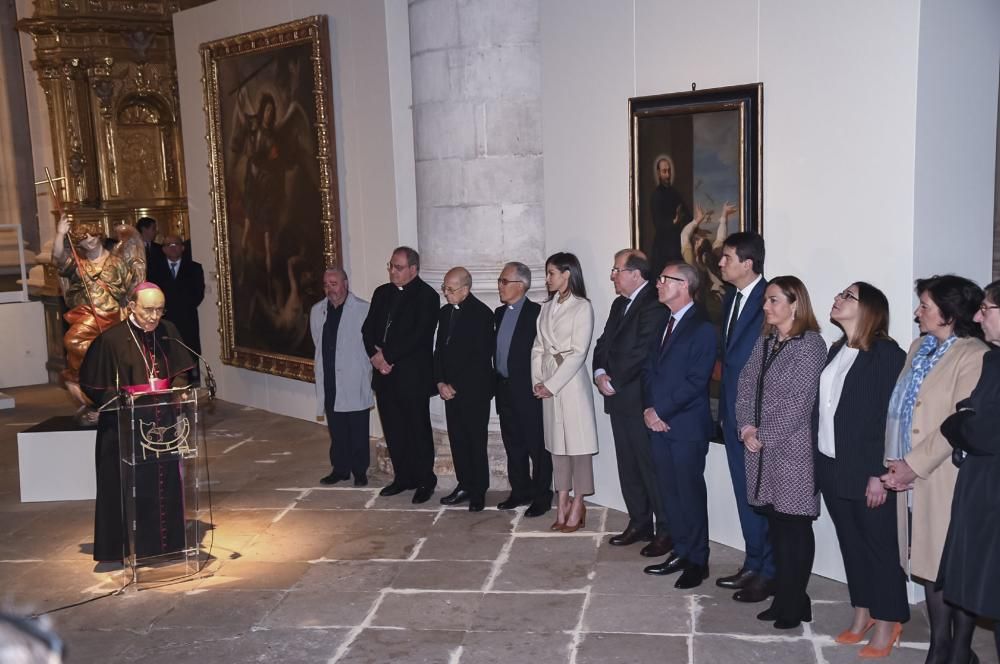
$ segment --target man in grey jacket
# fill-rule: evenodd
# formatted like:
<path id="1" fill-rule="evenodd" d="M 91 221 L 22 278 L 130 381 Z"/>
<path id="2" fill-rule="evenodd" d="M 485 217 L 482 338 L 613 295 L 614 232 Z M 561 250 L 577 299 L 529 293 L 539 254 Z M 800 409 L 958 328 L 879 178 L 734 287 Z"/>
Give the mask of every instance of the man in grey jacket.
<path id="1" fill-rule="evenodd" d="M 367 471 L 370 463 L 369 440 L 369 412 L 374 404 L 371 382 L 372 367 L 362 340 L 361 327 L 368 314 L 370 304 L 349 292 L 347 272 L 339 268 L 329 268 L 324 272 L 323 283 L 326 298 L 313 306 L 310 313 L 310 328 L 315 347 L 315 383 L 317 398 L 317 417 L 326 417 L 331 439 L 330 456 L 332 472 L 319 481 L 328 486 L 354 477 L 354 486 L 367 486 Z"/>

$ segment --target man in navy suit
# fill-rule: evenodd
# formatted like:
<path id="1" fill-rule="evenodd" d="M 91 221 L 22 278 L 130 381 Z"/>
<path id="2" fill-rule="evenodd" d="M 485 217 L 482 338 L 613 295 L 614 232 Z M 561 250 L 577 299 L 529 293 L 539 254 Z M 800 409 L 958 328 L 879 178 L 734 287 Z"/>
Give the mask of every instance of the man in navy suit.
<path id="1" fill-rule="evenodd" d="M 501 306 L 494 311 L 496 335 L 494 362 L 496 374 L 496 409 L 499 419 L 503 443 L 507 454 L 507 468 L 511 494 L 496 507 L 501 510 L 513 509 L 522 505 L 529 505 L 524 516 L 535 517 L 543 515 L 551 508 L 552 459 L 544 444 L 542 402 L 532 393 L 531 352 L 536 335 L 536 322 L 541 306 L 525 296 L 531 285 L 531 270 L 521 262 L 508 262 L 497 280 Z"/>
<path id="2" fill-rule="evenodd" d="M 742 232 L 729 235 L 724 242 L 719 266 L 723 278 L 730 286 L 723 301 L 722 382 L 719 401 L 719 413 L 746 552 L 744 564 L 735 574 L 717 579 L 717 586 L 738 590 L 732 598 L 742 602 L 761 602 L 773 593 L 775 567 L 767 530 L 767 519 L 749 506 L 747 496 L 743 446 L 736 430 L 735 407 L 739 375 L 759 338 L 763 320 L 763 298 L 768 282 L 762 277 L 765 253 L 764 240 L 757 233 Z"/>
<path id="3" fill-rule="evenodd" d="M 704 472 L 709 441 L 714 431 L 708 388 L 716 356 L 718 337 L 714 326 L 694 304 L 693 299 L 700 286 L 700 275 L 695 268 L 681 261 L 671 261 L 663 270 L 657 281 L 658 300 L 670 309 L 671 314 L 663 328 L 653 341 L 643 375 L 643 400 L 645 424 L 651 432 L 652 454 L 661 496 L 674 546 L 672 554 L 662 563 L 646 567 L 643 572 L 660 576 L 682 571 L 675 588 L 689 589 L 700 585 L 709 573 L 707 494 Z"/>

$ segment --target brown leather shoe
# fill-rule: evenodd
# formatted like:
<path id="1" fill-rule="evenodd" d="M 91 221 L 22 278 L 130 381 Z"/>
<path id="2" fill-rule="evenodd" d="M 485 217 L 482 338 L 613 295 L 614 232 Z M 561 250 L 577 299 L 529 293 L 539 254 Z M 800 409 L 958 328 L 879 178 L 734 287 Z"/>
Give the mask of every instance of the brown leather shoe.
<path id="1" fill-rule="evenodd" d="M 664 556 L 671 552 L 673 548 L 672 539 L 668 534 L 657 534 L 652 541 L 640 550 L 640 555 L 647 557 L 659 557 Z"/>
<path id="2" fill-rule="evenodd" d="M 736 601 L 746 603 L 755 603 L 763 601 L 775 594 L 774 581 L 769 579 L 765 579 L 758 574 L 748 585 L 734 593 L 733 598 Z"/>

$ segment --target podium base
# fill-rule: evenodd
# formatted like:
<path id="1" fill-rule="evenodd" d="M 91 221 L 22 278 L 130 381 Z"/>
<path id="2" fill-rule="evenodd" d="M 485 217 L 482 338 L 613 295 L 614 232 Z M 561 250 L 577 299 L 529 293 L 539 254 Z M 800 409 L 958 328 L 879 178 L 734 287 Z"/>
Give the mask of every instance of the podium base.
<path id="1" fill-rule="evenodd" d="M 92 500 L 96 497 L 96 476 L 93 470 L 96 439 L 96 427 L 79 427 L 71 416 L 57 416 L 46 420 L 18 434 L 18 464 L 21 502 Z"/>

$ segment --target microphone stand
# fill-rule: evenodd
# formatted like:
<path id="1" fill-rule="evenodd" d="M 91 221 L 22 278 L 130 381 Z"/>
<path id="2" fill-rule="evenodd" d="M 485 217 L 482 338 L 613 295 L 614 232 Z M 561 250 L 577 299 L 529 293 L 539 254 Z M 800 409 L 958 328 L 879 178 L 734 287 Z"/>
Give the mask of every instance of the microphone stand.
<path id="1" fill-rule="evenodd" d="M 167 336 L 163 336 L 164 339 L 177 342 L 186 349 L 193 355 L 201 361 L 205 368 L 206 377 L 205 381 L 209 394 L 209 402 L 214 401 L 216 396 L 217 386 L 211 367 L 204 357 L 182 341 L 181 339 Z"/>

